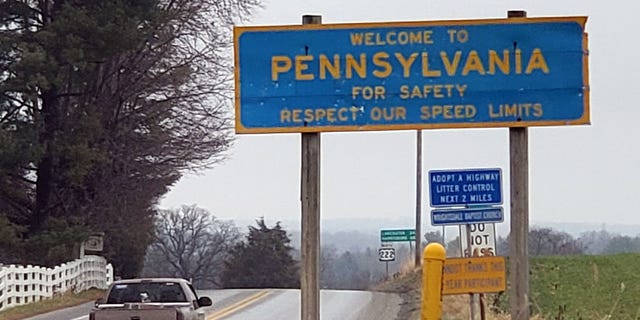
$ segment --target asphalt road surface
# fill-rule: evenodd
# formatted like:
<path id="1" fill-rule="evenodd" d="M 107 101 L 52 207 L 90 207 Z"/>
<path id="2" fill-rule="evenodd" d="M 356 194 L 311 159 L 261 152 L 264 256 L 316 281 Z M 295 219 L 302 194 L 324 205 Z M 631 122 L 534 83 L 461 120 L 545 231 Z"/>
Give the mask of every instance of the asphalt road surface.
<path id="1" fill-rule="evenodd" d="M 89 318 L 88 314 L 94 304 L 93 302 L 90 302 L 74 307 L 60 310 L 48 313 L 26 319 L 33 320 L 88 320 Z"/>
<path id="2" fill-rule="evenodd" d="M 200 291 L 199 296 L 210 296 L 215 304 L 211 307 L 206 308 L 206 320 L 297 320 L 301 318 L 299 290 L 269 289 L 246 289 L 244 290 L 218 290 Z M 391 294 L 359 291 L 321 290 L 320 311 L 322 320 L 394 320 L 400 307 L 401 300 L 397 295 Z M 92 302 L 75 307 L 61 310 L 25 319 L 26 320 L 88 320 L 88 314 L 94 302 Z"/>

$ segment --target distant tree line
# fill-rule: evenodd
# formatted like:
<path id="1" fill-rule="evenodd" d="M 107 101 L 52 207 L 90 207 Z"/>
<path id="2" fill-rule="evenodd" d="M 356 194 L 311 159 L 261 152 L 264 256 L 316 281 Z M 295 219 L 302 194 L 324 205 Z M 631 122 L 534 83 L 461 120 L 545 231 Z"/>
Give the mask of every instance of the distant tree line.
<path id="1" fill-rule="evenodd" d="M 532 227 L 528 234 L 528 247 L 529 255 L 534 256 L 565 255 L 594 254 L 592 255 L 623 253 L 640 253 L 640 235 L 633 237 L 608 232 L 604 230 L 583 232 L 577 238 L 565 232 L 546 227 Z M 509 236 L 504 237 L 498 236 L 496 240 L 496 250 L 499 255 L 509 256 Z M 446 243 L 447 252 L 449 256 L 460 256 L 460 241 L 457 236 L 456 238 Z M 438 231 L 434 232 L 425 233 L 424 237 L 428 241 L 442 242 L 442 234 Z"/>
<path id="2" fill-rule="evenodd" d="M 268 226 L 263 218 L 256 220 L 256 226 L 248 226 L 248 232 L 243 233 L 230 221 L 221 221 L 206 210 L 195 206 L 183 206 L 179 208 L 160 211 L 155 224 L 155 238 L 146 254 L 144 266 L 140 275 L 147 277 L 179 277 L 192 280 L 196 288 L 300 288 L 300 264 L 298 260 L 299 251 L 291 245 L 290 236 L 278 221 L 274 226 Z M 360 250 L 339 250 L 332 246 L 321 247 L 320 284 L 322 289 L 367 289 L 391 276 L 409 263 L 413 265 L 413 259 L 407 245 L 399 246 L 396 251 L 396 261 L 390 262 L 388 275 L 385 263 L 378 261 L 377 248 L 364 248 Z"/>
<path id="3" fill-rule="evenodd" d="M 298 288 L 300 284 L 299 252 L 291 244 L 290 234 L 278 223 L 269 227 L 262 217 L 243 235 L 231 221 L 222 222 L 205 210 L 194 206 L 184 206 L 177 209 L 161 211 L 156 223 L 156 237 L 147 254 L 143 276 L 174 276 L 192 279 L 198 288 Z M 380 262 L 377 253 L 378 247 L 361 244 L 350 249 L 339 249 L 334 245 L 326 245 L 321 248 L 320 283 L 322 289 L 340 289 L 363 290 L 369 289 L 400 271 L 413 269 L 414 255 L 406 244 L 394 244 L 396 251 L 396 260 L 389 263 L 389 272 L 385 262 Z M 591 254 L 605 254 L 627 252 L 640 252 L 640 238 L 616 235 L 603 231 L 586 232 L 576 239 L 568 233 L 548 228 L 535 227 L 529 231 L 529 252 L 531 256 Z M 497 254 L 505 256 L 509 254 L 509 236 L 497 238 Z M 446 243 L 448 257 L 460 256 L 460 244 L 457 238 Z M 431 242 L 442 242 L 442 234 L 438 231 L 424 233 L 425 244 Z"/>
<path id="4" fill-rule="evenodd" d="M 404 245 L 396 245 L 396 260 L 388 262 L 389 270 L 387 274 L 387 262 L 380 262 L 378 256 L 378 247 L 366 247 L 359 250 L 347 250 L 342 252 L 331 246 L 321 247 L 320 286 L 324 289 L 366 290 L 391 277 L 404 268 L 409 268 L 413 265 L 414 261 L 408 246 Z"/>

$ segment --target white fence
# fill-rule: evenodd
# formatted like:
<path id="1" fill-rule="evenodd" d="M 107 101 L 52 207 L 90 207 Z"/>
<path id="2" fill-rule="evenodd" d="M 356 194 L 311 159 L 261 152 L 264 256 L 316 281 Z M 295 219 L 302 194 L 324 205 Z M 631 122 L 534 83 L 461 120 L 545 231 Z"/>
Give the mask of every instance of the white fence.
<path id="1" fill-rule="evenodd" d="M 62 264 L 53 268 L 49 268 L 34 266 L 20 266 L 12 265 L 0 266 L 0 310 L 39 301 L 72 290 L 77 293 L 92 288 L 105 289 L 113 280 L 113 268 L 103 257 L 87 255 L 81 259 Z"/>

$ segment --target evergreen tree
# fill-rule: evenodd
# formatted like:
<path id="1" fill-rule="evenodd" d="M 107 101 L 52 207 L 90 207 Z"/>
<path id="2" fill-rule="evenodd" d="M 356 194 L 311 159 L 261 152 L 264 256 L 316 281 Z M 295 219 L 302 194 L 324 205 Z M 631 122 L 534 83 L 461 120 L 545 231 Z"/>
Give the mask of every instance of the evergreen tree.
<path id="1" fill-rule="evenodd" d="M 299 288 L 299 267 L 290 254 L 293 248 L 290 244 L 290 239 L 278 221 L 272 229 L 267 226 L 263 218 L 257 221 L 257 227 L 251 226 L 245 240 L 232 248 L 229 260 L 225 262 L 225 270 L 222 277 L 222 284 L 224 288 Z"/>
<path id="2" fill-rule="evenodd" d="M 155 203 L 185 171 L 207 168 L 219 162 L 232 142 L 230 105 L 232 68 L 229 50 L 234 22 L 246 18 L 257 4 L 257 0 L 176 0 L 106 1 L 102 0 L 68 1 L 0 0 L 0 229 L 15 245 L 0 247 L 0 256 L 17 263 L 27 263 L 51 266 L 75 258 L 77 244 L 93 232 L 105 232 L 105 254 L 114 264 L 117 274 L 124 277 L 135 276 L 140 270 L 146 248 L 154 239 Z"/>

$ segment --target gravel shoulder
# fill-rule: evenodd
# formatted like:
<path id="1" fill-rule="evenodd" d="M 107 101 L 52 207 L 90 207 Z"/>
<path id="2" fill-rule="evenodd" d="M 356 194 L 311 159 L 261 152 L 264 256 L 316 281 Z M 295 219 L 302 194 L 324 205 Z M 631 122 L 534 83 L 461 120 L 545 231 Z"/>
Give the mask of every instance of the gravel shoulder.
<path id="1" fill-rule="evenodd" d="M 399 298 L 399 306 L 396 317 L 389 317 L 386 319 L 405 320 L 420 320 L 421 294 L 421 268 L 400 275 L 394 278 L 388 280 L 371 289 L 375 291 L 393 293 L 397 294 Z"/>
<path id="2" fill-rule="evenodd" d="M 397 293 L 373 292 L 368 307 L 360 312 L 357 317 L 357 320 L 370 320 L 375 319 L 384 320 L 395 319 L 396 315 L 399 314 L 401 307 L 402 299 Z"/>

